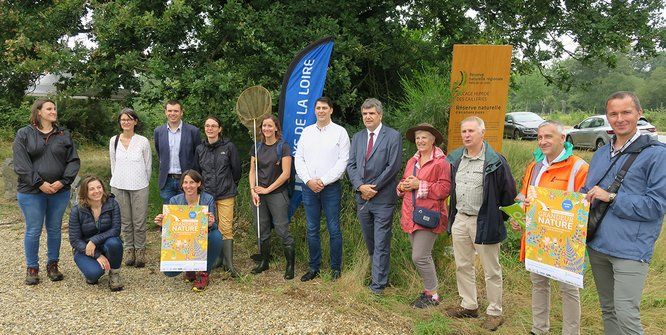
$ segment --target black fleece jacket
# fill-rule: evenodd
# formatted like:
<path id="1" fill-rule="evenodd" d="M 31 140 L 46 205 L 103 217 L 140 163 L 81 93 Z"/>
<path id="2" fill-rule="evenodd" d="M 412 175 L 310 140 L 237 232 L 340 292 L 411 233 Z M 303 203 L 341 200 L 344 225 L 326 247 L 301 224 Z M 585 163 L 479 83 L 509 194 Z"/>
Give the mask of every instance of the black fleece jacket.
<path id="1" fill-rule="evenodd" d="M 22 193 L 37 194 L 42 191 L 38 188 L 45 182 L 53 183 L 59 180 L 64 186 L 59 192 L 69 190 L 80 168 L 80 161 L 74 144 L 69 132 L 57 126 L 49 135 L 42 134 L 35 126 L 29 125 L 18 130 L 13 143 L 13 154 L 14 170 L 18 176 L 18 183 L 17 192 Z"/>

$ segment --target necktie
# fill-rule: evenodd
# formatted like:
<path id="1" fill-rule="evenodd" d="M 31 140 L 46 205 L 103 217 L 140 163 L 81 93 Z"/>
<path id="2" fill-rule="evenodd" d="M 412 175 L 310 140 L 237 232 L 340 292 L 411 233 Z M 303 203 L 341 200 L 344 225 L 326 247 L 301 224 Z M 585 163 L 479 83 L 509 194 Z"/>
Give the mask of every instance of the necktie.
<path id="1" fill-rule="evenodd" d="M 368 144 L 365 158 L 366 162 L 368 160 L 373 148 L 374 142 L 374 134 L 372 131 L 370 134 L 370 138 Z"/>

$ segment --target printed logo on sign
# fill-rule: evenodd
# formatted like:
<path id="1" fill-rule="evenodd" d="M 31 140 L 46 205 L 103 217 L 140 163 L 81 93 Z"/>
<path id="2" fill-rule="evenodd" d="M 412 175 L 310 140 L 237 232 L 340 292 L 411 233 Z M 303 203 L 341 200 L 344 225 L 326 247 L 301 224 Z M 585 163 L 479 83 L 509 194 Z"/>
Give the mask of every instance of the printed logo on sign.
<path id="1" fill-rule="evenodd" d="M 566 211 L 570 211 L 573 207 L 573 204 L 571 200 L 566 200 L 562 202 L 562 209 Z"/>
<path id="2" fill-rule="evenodd" d="M 194 211 L 190 211 L 189 213 L 189 217 L 192 219 L 196 218 L 196 213 Z"/>

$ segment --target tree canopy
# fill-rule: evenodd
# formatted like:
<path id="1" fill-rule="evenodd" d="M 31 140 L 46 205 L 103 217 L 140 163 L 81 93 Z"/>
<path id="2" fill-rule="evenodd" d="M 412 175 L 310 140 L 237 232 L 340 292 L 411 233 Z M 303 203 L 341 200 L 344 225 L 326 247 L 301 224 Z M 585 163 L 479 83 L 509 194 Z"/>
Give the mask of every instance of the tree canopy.
<path id="1" fill-rule="evenodd" d="M 602 113 L 605 100 L 609 94 L 616 91 L 625 90 L 636 92 L 644 109 L 663 109 L 666 104 L 666 56 L 666 52 L 660 52 L 656 57 L 644 59 L 635 55 L 615 54 L 615 67 L 612 68 L 600 61 L 585 63 L 572 59 L 560 61 L 545 69 L 544 73 L 563 69 L 572 75 L 571 82 L 573 89 L 567 91 L 554 85 L 549 85 L 544 77 L 537 71 L 530 73 L 514 75 L 514 88 L 510 96 L 511 110 L 516 111 L 530 111 L 540 113 L 559 111 L 569 112 L 578 110 L 590 112 L 594 111 Z"/>
<path id="2" fill-rule="evenodd" d="M 612 1 L 479 1 L 475 0 L 369 1 L 296 0 L 292 1 L 130 0 L 119 1 L 79 0 L 53 1 L 0 1 L 0 99 L 15 104 L 20 103 L 24 90 L 45 72 L 68 74 L 60 84 L 64 92 L 91 92 L 103 99 L 122 89 L 130 92 L 127 102 L 146 111 L 157 110 L 165 98 L 183 99 L 186 111 L 197 120 L 212 113 L 222 116 L 223 122 L 234 125 L 231 110 L 240 91 L 247 86 L 261 84 L 273 92 L 276 102 L 284 73 L 293 56 L 310 42 L 327 35 L 336 37 L 325 93 L 335 100 L 339 112 L 336 117 L 348 122 L 358 122 L 357 108 L 363 98 L 373 96 L 385 101 L 401 101 L 404 95 L 400 82 L 423 72 L 447 74 L 453 43 L 511 44 L 515 48 L 514 70 L 526 74 L 537 68 L 551 82 L 570 86 L 574 80 L 571 68 L 561 67 L 543 71 L 549 64 L 567 54 L 583 63 L 599 62 L 619 66 L 616 54 L 631 51 L 638 56 L 652 56 L 664 47 L 666 34 L 661 13 L 665 5 L 662 0 Z M 82 33 L 93 45 L 67 42 Z M 564 44 L 567 39 L 578 45 L 574 50 Z"/>

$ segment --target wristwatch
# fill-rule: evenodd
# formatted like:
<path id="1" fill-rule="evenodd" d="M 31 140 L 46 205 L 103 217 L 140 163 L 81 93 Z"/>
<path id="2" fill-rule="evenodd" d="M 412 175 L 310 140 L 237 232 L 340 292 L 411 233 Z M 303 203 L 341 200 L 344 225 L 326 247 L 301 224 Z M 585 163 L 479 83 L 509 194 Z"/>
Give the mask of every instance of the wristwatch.
<path id="1" fill-rule="evenodd" d="M 614 198 L 615 200 L 617 194 L 615 193 L 609 193 L 609 203 L 614 201 Z"/>

